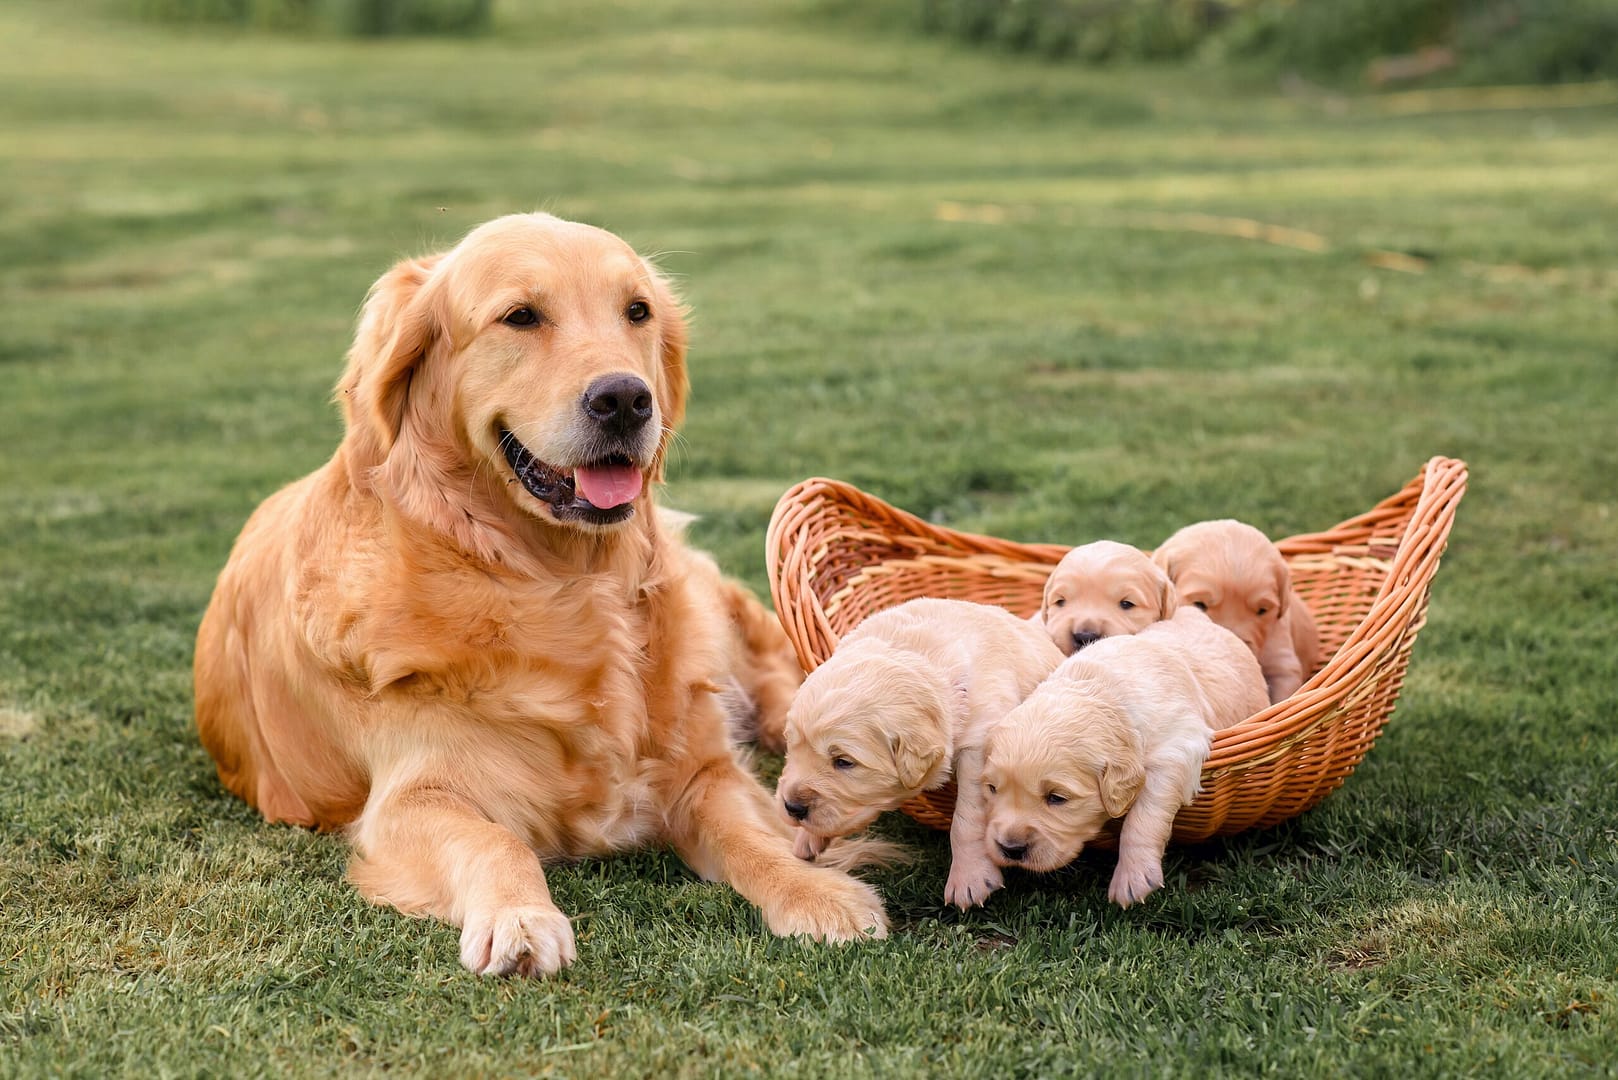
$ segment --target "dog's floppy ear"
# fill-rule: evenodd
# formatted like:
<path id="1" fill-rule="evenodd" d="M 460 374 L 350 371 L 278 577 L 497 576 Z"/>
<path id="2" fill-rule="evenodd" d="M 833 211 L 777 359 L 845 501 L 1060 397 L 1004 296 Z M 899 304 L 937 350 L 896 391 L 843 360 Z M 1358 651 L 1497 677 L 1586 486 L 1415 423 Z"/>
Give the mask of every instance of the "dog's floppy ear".
<path id="1" fill-rule="evenodd" d="M 919 789 L 928 773 L 938 765 L 944 756 L 943 746 L 936 744 L 915 744 L 909 739 L 898 735 L 890 736 L 890 745 L 897 776 L 902 787 L 910 789 Z"/>
<path id="2" fill-rule="evenodd" d="M 1277 605 L 1277 619 L 1284 618 L 1293 595 L 1290 569 L 1284 558 L 1277 551 L 1276 560 L 1277 569 L 1276 578 L 1278 600 Z"/>
<path id="3" fill-rule="evenodd" d="M 1145 775 L 1139 754 L 1125 754 L 1108 760 L 1103 766 L 1100 773 L 1099 793 L 1103 805 L 1110 817 L 1117 818 L 1124 816 L 1139 794 L 1144 785 Z"/>
<path id="4" fill-rule="evenodd" d="M 662 481 L 668 449 L 683 419 L 689 390 L 689 377 L 686 363 L 687 341 L 686 310 L 666 281 L 648 262 L 646 270 L 654 295 L 659 336 L 660 379 L 659 400 L 663 429 L 651 470 L 653 481 Z"/>
<path id="5" fill-rule="evenodd" d="M 1179 605 L 1177 589 L 1165 569 L 1154 562 L 1153 567 L 1156 572 L 1156 584 L 1158 595 L 1160 618 L 1167 619 L 1172 618 Z"/>
<path id="6" fill-rule="evenodd" d="M 364 306 L 346 367 L 337 389 L 345 418 L 352 465 L 365 470 L 380 464 L 387 456 L 401 429 L 411 376 L 440 330 L 438 318 L 423 293 L 438 254 L 399 262 L 372 286 Z"/>
<path id="7" fill-rule="evenodd" d="M 1113 818 L 1122 817 L 1137 798 L 1145 782 L 1143 747 L 1127 715 L 1120 710 L 1099 709 L 1090 715 L 1090 730 L 1100 741 L 1102 763 L 1099 770 L 1099 794 L 1105 810 Z"/>

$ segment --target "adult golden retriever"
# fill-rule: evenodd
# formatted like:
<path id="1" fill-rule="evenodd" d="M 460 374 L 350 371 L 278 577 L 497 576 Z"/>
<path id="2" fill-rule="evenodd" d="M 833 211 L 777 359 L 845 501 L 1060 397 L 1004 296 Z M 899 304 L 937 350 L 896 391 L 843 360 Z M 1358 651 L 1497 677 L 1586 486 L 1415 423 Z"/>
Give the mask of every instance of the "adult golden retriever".
<path id="1" fill-rule="evenodd" d="M 366 898 L 461 926 L 461 962 L 477 973 L 551 974 L 575 958 L 573 930 L 548 893 L 541 861 L 667 841 L 704 878 L 725 880 L 760 907 L 771 931 L 837 941 L 885 933 L 886 917 L 875 891 L 842 871 L 799 861 L 770 797 L 733 755 L 721 698 L 737 682 L 766 702 L 762 725 L 778 742 L 782 710 L 799 676 L 780 630 L 755 601 L 661 523 L 650 495 L 686 402 L 685 331 L 680 307 L 654 269 L 613 234 L 535 213 L 501 218 L 477 228 L 450 252 L 399 263 L 371 289 L 339 388 L 347 432 L 329 463 L 265 501 L 242 531 L 199 630 L 194 673 L 198 728 L 226 786 L 273 820 L 347 831 L 355 849 L 349 876 Z"/>

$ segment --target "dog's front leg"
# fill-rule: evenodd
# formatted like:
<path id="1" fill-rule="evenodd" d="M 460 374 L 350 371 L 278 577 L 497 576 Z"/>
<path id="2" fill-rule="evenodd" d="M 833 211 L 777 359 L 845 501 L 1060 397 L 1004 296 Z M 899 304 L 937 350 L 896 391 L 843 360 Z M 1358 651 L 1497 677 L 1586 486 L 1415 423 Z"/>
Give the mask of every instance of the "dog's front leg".
<path id="1" fill-rule="evenodd" d="M 802 935 L 821 940 L 840 941 L 887 936 L 887 918 L 876 890 L 842 871 L 810 864 L 797 857 L 784 825 L 775 824 L 770 796 L 730 756 L 713 758 L 695 770 L 670 802 L 669 837 L 681 857 L 704 879 L 725 881 L 762 910 L 767 927 L 778 936 Z"/>
<path id="2" fill-rule="evenodd" d="M 987 807 L 982 778 L 984 755 L 982 749 L 974 747 L 959 750 L 955 762 L 957 796 L 950 829 L 951 865 L 945 888 L 945 901 L 964 910 L 983 904 L 988 896 L 1003 886 L 1003 875 L 990 859 L 986 847 Z"/>
<path id="3" fill-rule="evenodd" d="M 1162 858 L 1171 834 L 1174 819 L 1183 801 L 1183 783 L 1178 782 L 1165 769 L 1150 774 L 1141 794 L 1127 812 L 1121 828 L 1118 850 L 1119 860 L 1109 887 L 1109 899 L 1123 907 L 1139 902 L 1163 884 Z"/>
<path id="4" fill-rule="evenodd" d="M 368 900 L 392 905 L 407 913 L 431 915 L 461 927 L 460 956 L 463 965 L 477 974 L 551 975 L 575 959 L 575 941 L 568 919 L 553 904 L 541 865 L 534 851 L 514 833 L 490 820 L 463 796 L 440 788 L 414 787 L 395 791 L 369 805 L 351 831 L 356 849 L 348 877 Z"/>

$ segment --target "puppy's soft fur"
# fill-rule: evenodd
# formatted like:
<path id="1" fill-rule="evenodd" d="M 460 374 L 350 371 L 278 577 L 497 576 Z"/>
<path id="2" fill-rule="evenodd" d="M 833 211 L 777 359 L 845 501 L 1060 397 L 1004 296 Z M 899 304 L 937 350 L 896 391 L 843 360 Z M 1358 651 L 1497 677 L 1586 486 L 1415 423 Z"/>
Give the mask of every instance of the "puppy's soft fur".
<path id="1" fill-rule="evenodd" d="M 1135 635 L 1106 638 L 1073 655 L 988 733 L 982 777 L 988 809 L 985 851 L 994 862 L 1044 873 L 1069 863 L 1110 819 L 1123 817 L 1118 863 L 1108 896 L 1123 907 L 1139 901 L 1162 884 L 1162 856 L 1178 809 L 1195 797 L 1213 731 L 1242 721 L 1268 705 L 1260 665 L 1240 641 L 1194 608 L 1186 607 Z"/>
<path id="2" fill-rule="evenodd" d="M 783 813 L 800 827 L 798 853 L 812 858 L 828 840 L 865 827 L 882 812 L 955 777 L 959 793 L 950 832 L 952 859 L 944 899 L 964 909 L 981 903 L 1002 884 L 1002 876 L 985 851 L 982 788 L 979 782 L 983 738 L 989 724 L 1007 713 L 1061 661 L 1061 653 L 1039 628 L 997 607 L 944 599 L 918 599 L 868 617 L 841 641 L 832 656 L 806 679 L 789 709 L 786 725 L 787 755 L 777 790 Z"/>
<path id="3" fill-rule="evenodd" d="M 1039 618 L 1055 644 L 1067 655 L 1100 639 L 1116 635 L 1137 633 L 1152 623 L 1171 617 L 1178 604 L 1175 588 L 1165 572 L 1137 547 L 1102 539 L 1069 550 L 1046 581 Z"/>
<path id="4" fill-rule="evenodd" d="M 349 877 L 367 898 L 461 926 L 461 961 L 474 972 L 543 974 L 574 959 L 574 933 L 548 892 L 541 859 L 606 853 L 666 841 L 703 877 L 727 881 L 760 907 L 772 932 L 842 940 L 886 932 L 876 892 L 843 872 L 802 862 L 767 793 L 733 756 L 721 696 L 736 685 L 756 695 L 765 735 L 778 731 L 787 690 L 797 679 L 786 639 L 760 606 L 655 513 L 651 490 L 686 404 L 685 331 L 681 308 L 655 270 L 613 234 L 536 213 L 500 218 L 476 229 L 449 253 L 400 262 L 371 289 L 339 389 L 347 431 L 330 463 L 266 500 L 240 535 L 199 630 L 194 671 L 198 728 L 226 786 L 273 820 L 347 831 L 355 849 Z"/>
<path id="5" fill-rule="evenodd" d="M 1154 551 L 1153 559 L 1173 580 L 1181 605 L 1192 605 L 1206 612 L 1212 620 L 1237 635 L 1259 659 L 1268 687 L 1269 700 L 1273 703 L 1289 698 L 1319 665 L 1320 641 L 1313 615 L 1292 589 L 1289 567 L 1273 543 L 1258 529 L 1233 519 L 1200 522 L 1181 529 Z"/>

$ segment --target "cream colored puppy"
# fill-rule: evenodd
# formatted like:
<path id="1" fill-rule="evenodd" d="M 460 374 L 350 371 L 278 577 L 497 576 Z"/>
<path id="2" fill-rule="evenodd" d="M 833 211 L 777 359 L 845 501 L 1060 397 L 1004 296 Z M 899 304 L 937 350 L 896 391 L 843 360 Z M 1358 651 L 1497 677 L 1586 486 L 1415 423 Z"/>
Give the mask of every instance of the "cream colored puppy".
<path id="1" fill-rule="evenodd" d="M 1071 549 L 1052 572 L 1045 585 L 1039 620 L 1059 649 L 1067 656 L 1102 638 L 1137 633 L 1154 622 L 1171 617 L 1178 604 L 1176 591 L 1167 574 L 1137 547 L 1103 539 Z"/>
<path id="2" fill-rule="evenodd" d="M 1024 701 L 992 729 L 986 741 L 982 778 L 988 810 L 986 852 L 993 862 L 1046 873 L 1070 862 L 1110 819 L 1123 818 L 1118 862 L 1108 897 L 1123 907 L 1142 900 L 1163 883 L 1162 858 L 1177 811 L 1196 796 L 1213 731 L 1242 721 L 1268 705 L 1260 665 L 1238 639 L 1189 606 L 1133 636 L 1108 637 L 1071 656 Z"/>
<path id="3" fill-rule="evenodd" d="M 953 600 L 918 599 L 868 617 L 841 641 L 832 657 L 807 677 L 788 710 L 785 728 L 786 759 L 776 792 L 784 814 L 800 828 L 795 849 L 801 857 L 814 858 L 830 839 L 865 828 L 883 811 L 955 778 L 959 792 L 950 832 L 952 859 L 944 900 L 963 909 L 979 905 L 1003 882 L 985 847 L 983 790 L 980 777 L 983 740 L 988 726 L 1010 711 L 1062 661 L 1062 654 L 1038 627 L 997 607 Z"/>
<path id="4" fill-rule="evenodd" d="M 1237 635 L 1258 658 L 1266 680 L 1269 699 L 1273 704 L 1291 696 L 1316 668 L 1320 657 L 1319 635 L 1312 613 L 1293 591 L 1289 567 L 1273 543 L 1258 529 L 1233 519 L 1195 523 L 1178 531 L 1154 552 L 1153 559 L 1175 583 L 1181 605 L 1192 605 L 1206 612 L 1212 620 Z"/>

